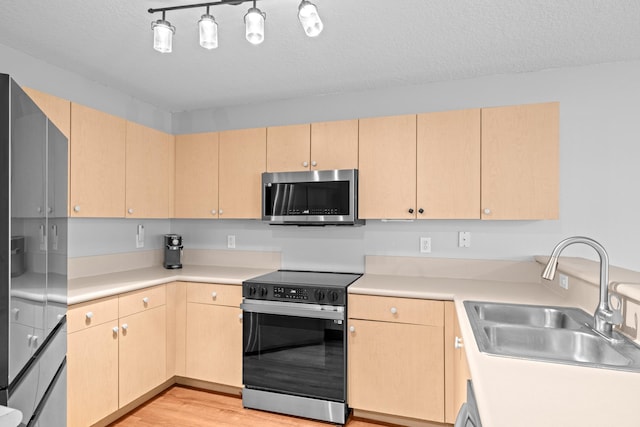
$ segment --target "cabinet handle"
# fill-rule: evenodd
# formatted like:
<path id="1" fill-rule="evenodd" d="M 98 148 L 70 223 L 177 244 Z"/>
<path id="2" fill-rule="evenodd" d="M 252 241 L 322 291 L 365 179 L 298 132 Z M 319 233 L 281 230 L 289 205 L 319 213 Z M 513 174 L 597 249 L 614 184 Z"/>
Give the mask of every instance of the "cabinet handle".
<path id="1" fill-rule="evenodd" d="M 27 335 L 29 345 L 31 345 L 35 347 L 37 347 L 38 343 L 38 341 L 37 343 L 39 337 L 38 336 L 29 334 L 30 335 Z"/>
<path id="2" fill-rule="evenodd" d="M 36 209 L 37 213 L 42 213 L 42 207 L 38 206 Z"/>
<path id="3" fill-rule="evenodd" d="M 123 331 L 129 330 L 128 329 L 128 324 L 124 323 L 126 324 L 122 324 L 121 327 Z"/>
<path id="4" fill-rule="evenodd" d="M 316 161 L 312 161 L 311 164 L 313 167 L 317 166 L 317 162 Z"/>
<path id="5" fill-rule="evenodd" d="M 238 316 L 238 317 L 241 321 L 243 319 L 243 315 L 241 312 Z"/>
<path id="6" fill-rule="evenodd" d="M 117 326 L 112 328 L 112 332 L 115 334 L 117 334 L 119 330 L 119 329 Z"/>
<path id="7" fill-rule="evenodd" d="M 413 208 L 409 208 L 408 211 L 411 215 L 412 214 L 414 213 L 414 209 Z"/>
<path id="8" fill-rule="evenodd" d="M 306 161 L 302 162 L 303 167 L 308 167 L 308 163 L 309 162 Z"/>
<path id="9" fill-rule="evenodd" d="M 149 298 L 148 297 L 144 297 L 142 300 L 142 301 L 145 306 L 148 305 L 149 301 Z"/>
<path id="10" fill-rule="evenodd" d="M 217 297 L 217 292 L 213 291 L 211 295 L 213 299 L 216 299 Z"/>
<path id="11" fill-rule="evenodd" d="M 349 332 L 353 332 L 351 333 L 355 332 L 356 329 L 355 326 L 350 326 L 349 330 L 351 331 Z"/>
<path id="12" fill-rule="evenodd" d="M 93 312 L 89 311 L 91 312 L 87 312 L 86 315 L 85 314 L 87 320 L 88 320 L 92 319 L 93 315 Z"/>
<path id="13" fill-rule="evenodd" d="M 487 208 L 486 207 L 483 211 L 485 215 L 490 215 L 491 213 L 491 209 Z"/>
<path id="14" fill-rule="evenodd" d="M 80 205 L 75 205 L 73 209 L 75 213 L 76 212 L 80 212 L 81 208 L 80 209 Z"/>
<path id="15" fill-rule="evenodd" d="M 219 211 L 219 215 L 222 215 L 223 214 L 223 210 L 221 208 Z"/>
<path id="16" fill-rule="evenodd" d="M 418 212 L 421 214 L 425 213 L 424 212 L 424 209 L 423 208 L 419 208 Z"/>
<path id="17" fill-rule="evenodd" d="M 391 314 L 393 314 L 393 315 L 397 314 L 398 311 L 396 307 L 391 307 L 390 310 Z"/>
<path id="18" fill-rule="evenodd" d="M 454 342 L 454 348 L 456 349 L 460 349 L 464 347 L 464 346 L 462 338 L 456 336 Z"/>
<path id="19" fill-rule="evenodd" d="M 134 213 L 134 209 L 133 208 L 130 208 L 126 211 L 130 214 L 133 214 Z"/>
<path id="20" fill-rule="evenodd" d="M 211 209 L 211 214 L 214 215 L 216 214 L 216 210 L 214 208 L 212 211 Z"/>
<path id="21" fill-rule="evenodd" d="M 48 207 L 48 213 L 53 213 L 53 207 Z"/>
<path id="22" fill-rule="evenodd" d="M 19 316 L 20 310 L 19 308 L 13 308 L 11 311 L 12 314 L 15 319 L 17 320 Z"/>

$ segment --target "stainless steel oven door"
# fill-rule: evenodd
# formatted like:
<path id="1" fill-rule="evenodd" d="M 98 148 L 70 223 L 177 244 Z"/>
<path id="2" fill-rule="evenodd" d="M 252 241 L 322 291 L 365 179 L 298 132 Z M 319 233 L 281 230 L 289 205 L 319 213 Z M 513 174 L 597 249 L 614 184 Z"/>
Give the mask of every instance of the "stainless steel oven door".
<path id="1" fill-rule="evenodd" d="M 248 388 L 341 402 L 346 401 L 346 346 L 345 316 L 344 307 L 309 304 L 250 300 L 245 299 L 241 307 L 243 311 L 243 384 Z"/>

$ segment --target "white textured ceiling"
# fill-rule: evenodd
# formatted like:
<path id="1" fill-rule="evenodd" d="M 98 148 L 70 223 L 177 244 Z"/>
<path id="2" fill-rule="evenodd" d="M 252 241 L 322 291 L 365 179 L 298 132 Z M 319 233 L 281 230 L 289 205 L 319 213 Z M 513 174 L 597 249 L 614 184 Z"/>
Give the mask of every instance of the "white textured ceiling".
<path id="1" fill-rule="evenodd" d="M 267 14 L 264 44 L 252 46 L 245 40 L 243 18 L 250 4 L 215 6 L 211 11 L 219 25 L 219 49 L 208 51 L 199 47 L 196 23 L 205 8 L 168 12 L 166 17 L 176 28 L 172 54 L 160 54 L 152 49 L 151 21 L 161 16 L 147 13 L 148 8 L 188 4 L 188 0 L 17 0 L 1 2 L 0 10 L 0 43 L 128 94 L 165 110 L 173 112 L 349 91 L 469 78 L 483 75 L 524 72 L 551 68 L 640 59 L 640 0 L 314 0 L 325 25 L 319 38 L 306 38 L 297 20 L 298 0 L 260 0 L 257 5 Z"/>

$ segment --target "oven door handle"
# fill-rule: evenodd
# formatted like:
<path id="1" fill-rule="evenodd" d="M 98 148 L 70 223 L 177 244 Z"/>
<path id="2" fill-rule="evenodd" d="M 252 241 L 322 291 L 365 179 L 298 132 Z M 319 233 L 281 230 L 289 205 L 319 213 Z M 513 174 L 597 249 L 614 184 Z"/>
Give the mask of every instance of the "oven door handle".
<path id="1" fill-rule="evenodd" d="M 251 313 L 257 313 L 278 315 L 291 316 L 322 319 L 343 320 L 345 319 L 344 311 L 340 311 L 323 309 L 321 305 L 298 304 L 294 304 L 295 306 L 286 305 L 282 303 L 276 303 L 270 304 L 262 302 L 258 304 L 246 301 L 240 304 L 240 308 L 244 311 Z"/>

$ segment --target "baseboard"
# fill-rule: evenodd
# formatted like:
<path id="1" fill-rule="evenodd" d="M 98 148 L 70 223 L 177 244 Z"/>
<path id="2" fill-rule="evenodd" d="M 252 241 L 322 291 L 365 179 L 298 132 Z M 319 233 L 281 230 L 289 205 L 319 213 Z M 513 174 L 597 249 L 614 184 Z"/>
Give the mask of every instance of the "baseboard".
<path id="1" fill-rule="evenodd" d="M 398 416 L 379 413 L 354 409 L 352 417 L 355 419 L 364 420 L 370 420 L 387 424 L 411 427 L 452 427 L 452 424 L 442 423 Z"/>
<path id="2" fill-rule="evenodd" d="M 175 379 L 176 384 L 220 393 L 229 395 L 240 396 L 242 392 L 242 387 L 231 386 L 200 380 L 184 377 L 176 376 Z"/>

